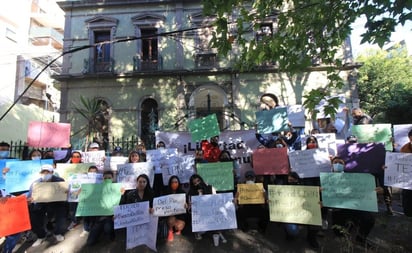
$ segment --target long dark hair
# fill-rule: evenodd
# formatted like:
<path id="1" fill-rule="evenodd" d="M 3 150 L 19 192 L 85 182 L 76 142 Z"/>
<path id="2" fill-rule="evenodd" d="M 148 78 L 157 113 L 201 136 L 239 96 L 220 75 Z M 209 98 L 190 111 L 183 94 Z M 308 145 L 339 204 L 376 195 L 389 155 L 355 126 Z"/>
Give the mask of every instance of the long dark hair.
<path id="1" fill-rule="evenodd" d="M 166 189 L 166 193 L 169 194 L 174 193 L 174 192 L 171 188 L 171 183 L 173 179 L 176 179 L 178 181 L 178 185 L 179 185 L 175 192 L 178 193 L 182 193 L 186 192 L 182 189 L 182 185 L 178 176 L 174 175 L 172 175 L 169 179 L 168 184 Z"/>

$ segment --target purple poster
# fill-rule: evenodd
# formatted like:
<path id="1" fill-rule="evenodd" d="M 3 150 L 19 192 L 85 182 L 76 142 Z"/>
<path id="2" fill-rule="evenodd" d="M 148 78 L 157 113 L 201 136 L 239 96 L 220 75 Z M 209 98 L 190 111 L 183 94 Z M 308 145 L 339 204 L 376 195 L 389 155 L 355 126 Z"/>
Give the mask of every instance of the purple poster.
<path id="1" fill-rule="evenodd" d="M 345 172 L 361 172 L 372 173 L 376 174 L 383 173 L 383 166 L 385 163 L 385 157 L 386 153 L 384 143 L 356 143 L 354 144 L 346 144 L 338 145 L 338 156 L 344 160 L 346 164 L 345 168 Z"/>

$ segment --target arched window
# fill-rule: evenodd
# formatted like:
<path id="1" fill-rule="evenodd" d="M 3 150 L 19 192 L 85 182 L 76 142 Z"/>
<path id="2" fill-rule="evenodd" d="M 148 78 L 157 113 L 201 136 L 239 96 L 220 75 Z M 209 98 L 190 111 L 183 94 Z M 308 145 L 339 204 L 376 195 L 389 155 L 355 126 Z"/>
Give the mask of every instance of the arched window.
<path id="1" fill-rule="evenodd" d="M 141 138 L 144 143 L 145 143 L 146 149 L 155 149 L 155 131 L 157 130 L 158 126 L 158 104 L 156 100 L 151 98 L 147 98 L 142 102 L 141 107 Z"/>

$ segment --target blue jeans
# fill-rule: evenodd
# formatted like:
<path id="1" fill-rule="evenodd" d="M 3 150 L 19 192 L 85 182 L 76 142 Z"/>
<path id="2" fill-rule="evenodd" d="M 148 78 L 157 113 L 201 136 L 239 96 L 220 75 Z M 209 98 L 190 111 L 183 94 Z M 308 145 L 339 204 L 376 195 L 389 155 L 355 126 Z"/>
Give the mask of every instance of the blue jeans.
<path id="1" fill-rule="evenodd" d="M 5 244 L 3 249 L 3 253 L 12 253 L 12 252 L 18 241 L 20 239 L 21 233 L 19 233 L 15 234 L 6 236 Z"/>

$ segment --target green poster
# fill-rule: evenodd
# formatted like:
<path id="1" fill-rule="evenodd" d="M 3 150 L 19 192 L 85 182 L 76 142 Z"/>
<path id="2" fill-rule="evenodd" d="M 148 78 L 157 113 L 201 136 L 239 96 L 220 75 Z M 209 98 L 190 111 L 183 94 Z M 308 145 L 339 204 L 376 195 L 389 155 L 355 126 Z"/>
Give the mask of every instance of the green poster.
<path id="1" fill-rule="evenodd" d="M 79 197 L 79 201 L 76 213 L 76 216 L 108 216 L 114 214 L 114 206 L 119 205 L 120 200 L 121 196 L 121 183 L 100 183 L 98 184 L 82 184 L 82 189 Z"/>
<path id="2" fill-rule="evenodd" d="M 193 142 L 194 141 L 199 141 L 207 139 L 211 137 L 217 136 L 220 134 L 219 125 L 216 116 L 216 114 L 212 114 L 205 117 L 198 119 L 191 120 L 188 125 L 189 130 L 191 134 Z"/>
<path id="3" fill-rule="evenodd" d="M 95 165 L 94 163 L 57 163 L 56 166 L 55 172 L 58 176 L 64 178 L 67 182 L 69 179 L 69 177 L 75 174 L 82 173 L 87 173 L 90 166 Z"/>
<path id="4" fill-rule="evenodd" d="M 233 162 L 215 162 L 213 163 L 199 163 L 195 166 L 197 166 L 197 172 L 204 180 L 207 184 L 211 185 L 218 191 L 224 191 L 233 190 L 234 188 Z"/>
<path id="5" fill-rule="evenodd" d="M 288 119 L 287 108 L 285 107 L 279 107 L 269 110 L 259 111 L 255 113 L 256 117 L 257 133 L 262 134 L 267 134 L 275 132 L 287 131 L 289 130 L 288 123 Z"/>
<path id="6" fill-rule="evenodd" d="M 368 173 L 320 173 L 320 177 L 322 192 L 322 200 L 323 206 L 348 209 L 376 212 L 378 211 L 377 202 L 376 185 L 374 176 Z"/>
<path id="7" fill-rule="evenodd" d="M 352 134 L 356 136 L 358 140 L 358 143 L 366 143 L 377 142 L 384 143 L 385 147 L 385 150 L 389 151 L 393 151 L 392 138 L 391 124 L 370 124 L 368 125 L 352 125 L 351 130 Z"/>
<path id="8" fill-rule="evenodd" d="M 315 186 L 280 185 L 268 185 L 268 189 L 270 221 L 292 223 L 302 224 L 321 225 L 322 223 L 320 202 L 319 187 Z"/>

